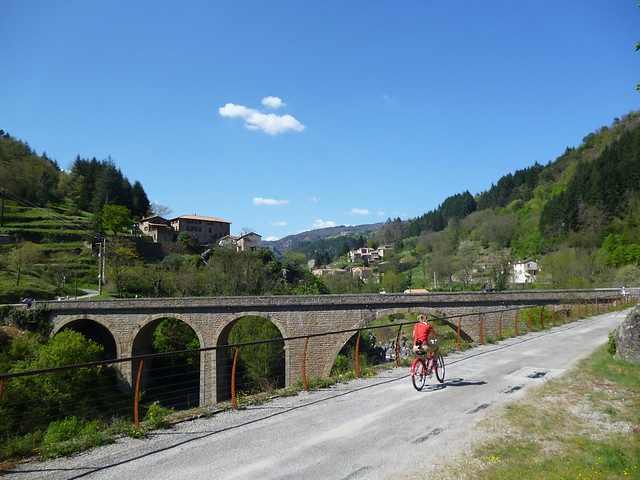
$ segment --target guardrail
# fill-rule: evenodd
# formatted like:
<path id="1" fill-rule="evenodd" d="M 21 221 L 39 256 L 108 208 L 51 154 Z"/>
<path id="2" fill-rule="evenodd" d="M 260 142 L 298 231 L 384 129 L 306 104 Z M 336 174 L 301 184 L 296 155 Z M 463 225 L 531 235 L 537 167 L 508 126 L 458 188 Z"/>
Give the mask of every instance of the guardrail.
<path id="1" fill-rule="evenodd" d="M 411 321 L 292 337 L 266 340 L 172 352 L 141 355 L 118 359 L 112 359 L 73 365 L 67 365 L 31 371 L 0 374 L 0 418 L 7 414 L 23 415 L 25 424 L 17 421 L 15 425 L 22 425 L 21 432 L 33 427 L 28 424 L 31 405 L 28 400 L 12 404 L 3 398 L 3 390 L 8 382 L 29 378 L 36 390 L 39 376 L 42 383 L 54 381 L 69 382 L 71 377 L 56 374 L 82 369 L 97 373 L 91 378 L 98 383 L 92 388 L 85 386 L 84 393 L 92 395 L 106 405 L 117 404 L 109 413 L 133 418 L 135 428 L 140 429 L 141 390 L 145 361 L 166 358 L 178 358 L 199 353 L 223 349 L 234 352 L 231 373 L 231 403 L 233 408 L 238 408 L 238 392 L 242 390 L 237 384 L 238 353 L 249 346 L 305 339 L 304 353 L 300 367 L 303 391 L 309 389 L 306 373 L 306 363 L 309 341 L 315 337 L 348 333 L 357 334 L 355 349 L 355 376 L 362 376 L 360 365 L 360 341 L 363 330 L 373 330 L 385 328 L 398 327 L 395 343 L 395 361 L 397 366 L 401 366 L 401 354 L 400 349 L 403 327 L 416 324 Z M 552 327 L 557 325 L 556 316 L 561 324 L 588 316 L 607 312 L 617 308 L 626 308 L 638 302 L 638 295 L 627 295 L 594 300 L 552 307 L 551 311 L 532 305 L 492 311 L 493 316 L 500 314 L 496 324 L 491 324 L 491 331 L 498 331 L 497 339 L 520 335 L 521 312 L 528 312 L 528 332 L 538 329 L 546 330 L 545 318 L 550 319 Z M 109 367 L 130 362 L 137 365 L 135 384 L 131 386 L 133 398 L 127 393 L 128 400 L 123 401 L 121 392 L 113 393 L 113 399 L 106 400 L 102 397 L 111 389 L 117 389 L 119 371 L 114 369 L 107 375 L 102 375 Z M 476 313 L 453 317 L 431 317 L 430 321 L 443 321 L 453 326 L 457 318 L 457 349 L 463 349 L 460 333 L 460 327 L 463 317 L 480 315 L 480 344 L 485 344 L 486 315 Z M 52 410 L 52 420 L 74 413 L 83 417 L 91 417 L 92 410 L 85 400 L 75 407 L 70 397 L 68 406 Z M 188 388 L 182 379 L 177 383 L 162 385 L 165 390 L 172 391 Z M 505 336 L 504 321 L 505 314 L 511 318 L 511 327 Z M 166 381 L 171 377 L 169 367 L 167 373 L 161 380 Z M 540 310 L 540 316 L 534 320 L 533 315 Z M 33 398 L 35 404 L 43 399 Z M 80 409 L 88 407 L 88 412 Z"/>

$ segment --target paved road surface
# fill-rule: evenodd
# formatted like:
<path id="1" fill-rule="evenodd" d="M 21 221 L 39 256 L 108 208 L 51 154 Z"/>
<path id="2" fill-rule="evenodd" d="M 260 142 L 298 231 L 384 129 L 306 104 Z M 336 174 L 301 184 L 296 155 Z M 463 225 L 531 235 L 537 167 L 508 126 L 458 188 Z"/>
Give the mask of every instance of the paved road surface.
<path id="1" fill-rule="evenodd" d="M 495 407 L 518 398 L 528 389 L 564 372 L 576 361 L 607 341 L 608 333 L 624 321 L 625 311 L 601 315 L 543 332 L 530 334 L 446 357 L 446 381 L 441 386 L 433 377 L 420 393 L 411 386 L 408 367 L 392 369 L 370 378 L 359 379 L 327 390 L 308 393 L 235 412 L 224 412 L 211 418 L 182 423 L 170 430 L 154 433 L 147 441 L 125 438 L 112 445 L 92 450 L 68 459 L 26 463 L 6 475 L 11 479 L 134 479 L 138 480 L 185 479 L 373 479 L 396 478 L 420 471 L 422 465 L 437 463 L 442 450 L 456 445 L 482 416 Z"/>

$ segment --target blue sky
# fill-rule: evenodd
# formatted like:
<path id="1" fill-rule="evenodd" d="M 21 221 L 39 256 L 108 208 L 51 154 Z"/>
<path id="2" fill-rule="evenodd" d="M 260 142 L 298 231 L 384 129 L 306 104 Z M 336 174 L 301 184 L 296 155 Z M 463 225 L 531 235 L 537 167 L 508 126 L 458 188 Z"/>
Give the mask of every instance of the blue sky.
<path id="1" fill-rule="evenodd" d="M 638 0 L 566 1 L 292 1 L 72 1 L 0 0 L 0 127 L 68 169 L 76 157 L 112 159 L 130 181 L 140 180 L 150 200 L 171 208 L 173 216 L 194 214 L 230 220 L 232 235 L 249 229 L 269 240 L 324 226 L 374 223 L 391 218 L 414 218 L 434 209 L 449 196 L 469 190 L 475 196 L 509 172 L 554 160 L 569 146 L 578 146 L 586 134 L 639 107 L 640 55 L 634 51 L 640 37 Z"/>

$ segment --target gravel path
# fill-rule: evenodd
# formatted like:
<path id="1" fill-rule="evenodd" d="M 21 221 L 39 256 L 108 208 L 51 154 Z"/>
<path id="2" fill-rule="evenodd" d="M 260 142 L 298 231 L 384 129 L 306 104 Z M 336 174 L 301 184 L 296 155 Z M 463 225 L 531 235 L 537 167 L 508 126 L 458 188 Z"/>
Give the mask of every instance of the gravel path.
<path id="1" fill-rule="evenodd" d="M 185 478 L 210 479 L 245 479 L 320 478 L 347 479 L 422 478 L 425 470 L 434 469 L 446 457 L 468 451 L 478 439 L 472 427 L 489 412 L 524 395 L 529 388 L 561 374 L 575 362 L 606 342 L 608 333 L 623 321 L 626 312 L 615 312 L 572 323 L 543 332 L 532 333 L 448 356 L 445 383 L 440 385 L 433 377 L 420 393 L 412 388 L 407 367 L 390 369 L 372 377 L 362 378 L 327 389 L 276 399 L 268 403 L 238 411 L 227 411 L 208 418 L 181 423 L 169 430 L 153 432 L 147 440 L 121 438 L 116 443 L 67 458 L 25 463 L 6 473 L 7 478 L 52 480 L 81 478 L 96 479 L 130 478 L 155 480 Z"/>

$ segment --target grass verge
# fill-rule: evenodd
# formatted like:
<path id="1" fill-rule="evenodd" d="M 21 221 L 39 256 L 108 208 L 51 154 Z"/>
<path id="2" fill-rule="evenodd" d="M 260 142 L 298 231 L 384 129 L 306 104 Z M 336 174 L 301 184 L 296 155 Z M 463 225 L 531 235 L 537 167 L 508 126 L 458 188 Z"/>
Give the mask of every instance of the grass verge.
<path id="1" fill-rule="evenodd" d="M 500 480 L 505 479 L 609 479 L 640 478 L 640 365 L 613 358 L 605 345 L 578 364 L 577 368 L 530 392 L 524 399 L 505 407 L 497 414 L 485 420 L 473 432 L 475 451 L 463 458 L 448 461 L 445 467 L 431 473 L 439 478 Z"/>

